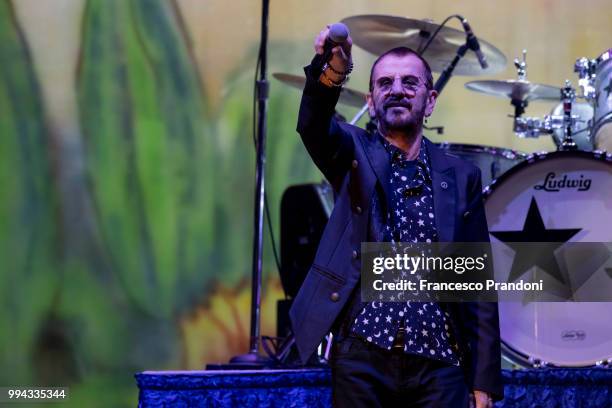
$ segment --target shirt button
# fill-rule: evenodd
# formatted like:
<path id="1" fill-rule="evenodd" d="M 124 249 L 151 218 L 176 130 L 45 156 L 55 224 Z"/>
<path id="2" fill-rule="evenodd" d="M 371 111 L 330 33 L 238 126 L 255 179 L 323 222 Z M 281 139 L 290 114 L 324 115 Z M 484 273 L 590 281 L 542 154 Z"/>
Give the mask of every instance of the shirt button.
<path id="1" fill-rule="evenodd" d="M 442 181 L 440 185 L 442 189 L 447 189 L 448 187 L 448 183 L 444 181 Z"/>
<path id="2" fill-rule="evenodd" d="M 352 162 L 352 166 L 355 170 L 358 166 L 358 162 L 357 160 L 353 160 Z"/>
<path id="3" fill-rule="evenodd" d="M 340 297 L 339 293 L 337 292 L 333 292 L 332 294 L 331 292 L 330 299 L 331 301 L 335 302 L 339 301 Z"/>
<path id="4" fill-rule="evenodd" d="M 358 252 L 355 250 L 353 250 L 352 253 L 352 257 L 353 259 L 357 259 L 358 257 Z"/>
<path id="5" fill-rule="evenodd" d="M 359 214 L 363 213 L 362 212 L 362 208 L 359 206 L 358 205 L 355 209 L 355 211 Z"/>

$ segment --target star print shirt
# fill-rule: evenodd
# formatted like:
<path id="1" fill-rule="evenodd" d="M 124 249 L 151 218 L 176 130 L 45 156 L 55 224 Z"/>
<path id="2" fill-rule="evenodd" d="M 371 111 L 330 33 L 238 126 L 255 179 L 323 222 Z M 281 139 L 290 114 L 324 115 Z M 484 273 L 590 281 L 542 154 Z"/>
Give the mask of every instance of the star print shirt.
<path id="1" fill-rule="evenodd" d="M 459 365 L 457 346 L 448 323 L 448 313 L 444 312 L 436 302 L 371 302 L 365 304 L 351 325 L 351 333 L 382 348 L 391 349 L 401 324 L 405 328 L 404 343 L 404 352 L 442 361 L 454 365 Z M 421 142 L 418 158 L 413 161 L 407 160 L 404 153 L 381 136 L 382 142 L 389 153 L 391 168 L 390 191 L 392 197 L 387 197 L 391 213 L 385 228 L 385 241 L 411 243 L 439 241 L 435 223 L 433 203 L 433 194 L 428 155 L 424 141 Z"/>

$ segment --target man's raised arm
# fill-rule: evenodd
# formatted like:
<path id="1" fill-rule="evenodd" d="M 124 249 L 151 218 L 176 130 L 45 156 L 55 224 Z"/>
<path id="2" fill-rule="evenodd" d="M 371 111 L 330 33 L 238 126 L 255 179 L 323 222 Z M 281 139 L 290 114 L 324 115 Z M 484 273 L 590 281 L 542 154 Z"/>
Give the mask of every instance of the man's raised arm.
<path id="1" fill-rule="evenodd" d="M 314 46 L 316 54 L 309 66 L 305 67 L 306 81 L 302 97 L 298 119 L 297 130 L 314 162 L 331 184 L 338 189 L 346 172 L 349 168 L 353 153 L 353 141 L 351 135 L 341 127 L 334 117 L 336 105 L 340 94 L 341 88 L 352 66 L 351 57 L 352 41 L 350 35 L 343 44 L 333 47 L 329 61 L 323 60 L 325 40 L 329 34 L 329 26 L 316 37 Z"/>

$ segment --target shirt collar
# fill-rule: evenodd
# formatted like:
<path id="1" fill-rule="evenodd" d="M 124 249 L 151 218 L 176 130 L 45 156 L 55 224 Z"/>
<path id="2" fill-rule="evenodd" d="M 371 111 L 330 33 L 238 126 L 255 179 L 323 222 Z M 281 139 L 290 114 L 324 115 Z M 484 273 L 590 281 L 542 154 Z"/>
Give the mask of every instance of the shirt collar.
<path id="1" fill-rule="evenodd" d="M 429 184 L 431 182 L 430 167 L 430 162 L 426 144 L 424 138 L 422 137 L 420 146 L 419 153 L 416 160 L 417 167 L 422 171 L 424 177 Z M 391 163 L 395 161 L 398 163 L 408 162 L 404 153 L 402 150 L 388 142 L 386 138 L 379 134 L 381 140 L 389 155 Z"/>

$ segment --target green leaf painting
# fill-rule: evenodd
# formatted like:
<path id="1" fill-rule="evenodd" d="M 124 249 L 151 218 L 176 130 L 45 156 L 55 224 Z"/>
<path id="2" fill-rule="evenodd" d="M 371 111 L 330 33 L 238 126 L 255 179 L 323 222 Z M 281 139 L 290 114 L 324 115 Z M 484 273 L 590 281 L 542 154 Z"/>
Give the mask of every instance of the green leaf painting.
<path id="1" fill-rule="evenodd" d="M 132 406 L 137 391 L 130 377 L 138 370 L 196 368 L 246 350 L 249 309 L 255 164 L 253 138 L 253 74 L 256 39 L 232 71 L 226 73 L 222 94 L 212 110 L 187 28 L 175 1 L 167 0 L 84 0 L 78 61 L 74 61 L 74 90 L 77 98 L 78 132 L 65 139 L 66 130 L 56 123 L 48 124 L 37 67 L 10 1 L 0 2 L 0 299 L 0 381 L 5 382 L 70 385 L 72 406 Z M 299 94 L 273 84 L 269 105 L 267 189 L 271 220 L 278 241 L 280 197 L 287 185 L 319 179 L 294 130 Z M 274 334 L 274 300 L 282 295 L 266 229 L 263 334 Z M 298 52 L 291 44 L 274 44 L 282 57 Z M 272 58 L 271 65 L 287 71 L 291 62 Z M 105 387 L 116 392 L 98 397 Z"/>
<path id="2" fill-rule="evenodd" d="M 81 123 L 86 149 L 87 175 L 90 180 L 98 224 L 115 273 L 119 275 L 130 298 L 153 316 L 168 318 L 202 294 L 215 230 L 211 222 L 214 206 L 215 176 L 214 171 L 215 141 L 211 126 L 204 121 L 205 109 L 201 86 L 195 67 L 169 2 L 157 1 L 113 1 L 89 1 L 85 10 L 82 52 L 77 81 Z"/>
<path id="3" fill-rule="evenodd" d="M 56 222 L 57 201 L 53 186 L 52 147 L 48 141 L 40 90 L 27 46 L 19 29 L 10 3 L 3 0 L 0 4 L 0 305 L 0 365 L 11 370 L 0 370 L 0 383 L 6 384 L 29 379 L 32 372 L 31 355 L 40 322 L 44 320 L 58 292 L 60 282 L 56 255 L 59 243 Z"/>

